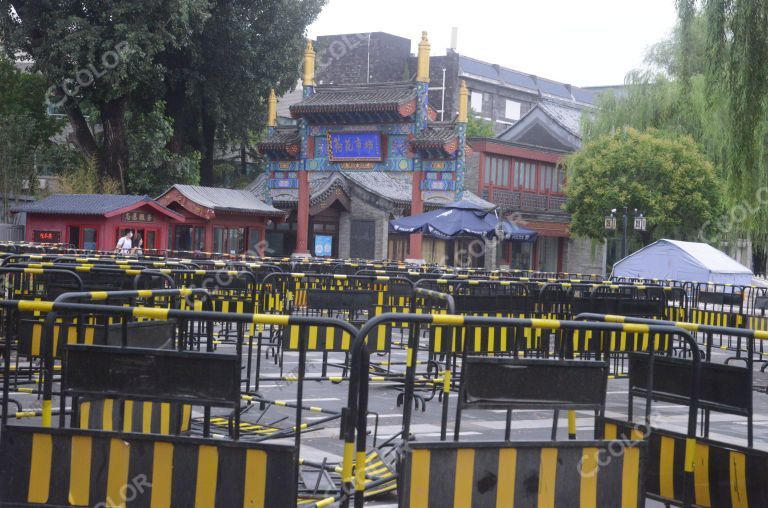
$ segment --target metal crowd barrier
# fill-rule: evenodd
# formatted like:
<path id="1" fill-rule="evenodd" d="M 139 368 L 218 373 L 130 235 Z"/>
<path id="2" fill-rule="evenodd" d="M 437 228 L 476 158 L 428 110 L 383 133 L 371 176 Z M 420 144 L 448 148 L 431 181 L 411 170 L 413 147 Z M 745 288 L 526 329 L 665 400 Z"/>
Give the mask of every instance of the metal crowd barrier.
<path id="1" fill-rule="evenodd" d="M 484 463 L 507 454 L 526 454 L 518 450 L 529 450 L 546 458 L 546 468 L 539 464 L 537 475 L 532 472 L 519 478 L 537 478 L 536 484 L 549 483 L 547 488 L 529 489 L 519 497 L 526 504 L 552 505 L 554 499 L 574 492 L 574 482 L 583 481 L 583 476 L 566 474 L 560 485 L 554 480 L 559 475 L 551 469 L 558 461 L 558 444 L 521 444 L 507 441 L 503 443 L 447 442 L 420 444 L 407 441 L 405 459 L 398 468 L 406 495 L 400 499 L 400 506 L 444 506 L 452 500 L 477 506 L 492 506 L 498 489 L 515 485 L 509 478 L 511 467 L 530 468 L 529 461 L 507 461 L 504 470 L 508 480 L 503 486 L 481 476 L 476 477 L 470 456 L 484 456 Z M 361 329 L 353 345 L 347 410 L 343 421 L 342 434 L 345 442 L 342 474 L 345 492 L 354 497 L 356 508 L 364 504 L 366 484 L 364 468 L 354 469 L 354 463 L 364 464 L 367 443 L 366 416 L 368 401 L 368 372 L 369 355 L 366 342 L 367 333 L 384 322 L 408 322 L 415 328 L 416 323 L 452 327 L 457 335 L 462 333 L 462 328 L 474 326 L 539 329 L 551 331 L 562 330 L 598 333 L 638 333 L 652 336 L 663 335 L 681 342 L 693 350 L 698 346 L 686 331 L 675 327 L 654 325 L 595 323 L 538 319 L 523 319 L 449 315 L 386 314 L 368 321 Z M 466 367 L 480 361 L 485 366 L 474 370 L 478 376 L 488 372 L 488 363 L 499 362 L 499 375 L 504 376 L 504 366 L 546 368 L 569 367 L 565 360 L 527 360 L 470 356 L 465 348 L 461 353 L 463 360 L 460 378 L 460 397 L 456 420 L 460 423 L 461 407 L 480 402 L 480 406 L 512 408 L 520 407 L 509 403 L 523 395 L 533 399 L 536 395 L 511 392 L 522 390 L 519 383 L 501 382 L 499 378 L 484 383 L 480 377 L 474 384 Z M 606 469 L 605 477 L 609 483 L 619 473 L 622 480 L 615 484 L 608 505 L 625 502 L 636 507 L 642 498 L 643 486 L 638 479 L 642 474 L 639 444 L 624 444 L 624 459 L 613 464 L 627 461 L 626 475 L 621 468 Z M 403 438 L 410 439 L 410 410 L 412 402 L 417 346 L 412 339 L 407 346 L 408 363 L 403 416 Z M 691 366 L 692 378 L 687 438 L 695 437 L 700 363 L 699 355 L 693 355 Z M 563 458 L 583 456 L 586 452 L 593 459 L 607 443 L 569 441 L 565 448 L 576 448 L 576 452 L 564 452 Z M 594 361 L 603 369 L 596 377 L 597 385 L 604 387 L 607 376 L 607 359 L 610 354 L 609 341 L 603 341 L 602 358 L 580 360 L 586 365 Z M 442 487 L 455 478 L 454 489 L 426 489 L 433 471 L 429 457 L 434 452 L 439 459 L 435 471 L 439 471 L 443 479 Z M 578 401 L 578 393 L 561 404 L 538 405 L 556 410 L 583 407 L 599 408 L 603 403 L 594 400 Z M 684 478 L 686 485 L 693 485 L 693 469 L 686 466 Z M 584 489 L 585 499 L 592 500 L 595 482 Z M 687 453 L 692 456 L 694 442 L 689 439 Z M 653 358 L 655 349 L 651 346 L 649 352 Z M 450 459 L 460 455 L 464 460 Z M 572 420 L 569 415 L 569 435 Z M 444 418 L 442 428 L 448 426 Z M 598 422 L 595 432 L 601 430 Z M 474 391 L 468 394 L 470 385 Z"/>

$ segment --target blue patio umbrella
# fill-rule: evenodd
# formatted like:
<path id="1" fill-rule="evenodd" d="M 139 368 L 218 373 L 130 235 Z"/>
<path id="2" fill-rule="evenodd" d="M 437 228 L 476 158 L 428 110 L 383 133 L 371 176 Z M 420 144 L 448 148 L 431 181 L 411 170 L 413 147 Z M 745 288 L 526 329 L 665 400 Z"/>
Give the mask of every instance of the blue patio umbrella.
<path id="1" fill-rule="evenodd" d="M 476 204 L 466 200 L 461 200 L 447 205 L 443 208 L 427 212 L 414 216 L 400 218 L 390 221 L 390 231 L 400 233 L 414 233 L 418 232 L 427 233 L 442 239 L 450 239 L 460 236 L 471 236 L 489 238 L 496 236 L 496 231 L 499 220 L 493 211 L 481 208 Z M 505 239 L 517 239 L 528 238 L 524 241 L 531 241 L 531 237 L 535 239 L 536 233 L 506 221 L 501 221 Z"/>
<path id="2" fill-rule="evenodd" d="M 503 231 L 504 239 L 507 240 L 529 242 L 535 241 L 538 235 L 536 231 L 528 229 L 514 222 L 505 219 L 500 221 Z"/>

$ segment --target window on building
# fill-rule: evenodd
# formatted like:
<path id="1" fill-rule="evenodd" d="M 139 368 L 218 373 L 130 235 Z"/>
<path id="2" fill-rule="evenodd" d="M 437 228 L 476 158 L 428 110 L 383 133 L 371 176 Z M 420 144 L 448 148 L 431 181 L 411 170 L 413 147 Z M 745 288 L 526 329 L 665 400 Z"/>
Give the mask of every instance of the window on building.
<path id="1" fill-rule="evenodd" d="M 563 193 L 564 177 L 565 177 L 563 168 L 556 167 L 555 165 L 549 164 L 540 164 L 541 191 L 548 193 Z"/>
<path id="2" fill-rule="evenodd" d="M 505 108 L 505 115 L 506 119 L 515 121 L 519 119 L 521 115 L 521 103 L 510 99 L 506 99 Z"/>
<path id="3" fill-rule="evenodd" d="M 174 250 L 181 251 L 205 251 L 205 230 L 203 227 L 181 226 L 176 226 L 174 242 L 172 244 Z"/>
<path id="4" fill-rule="evenodd" d="M 483 111 L 483 103 L 484 93 L 477 91 L 472 91 L 470 95 L 470 106 L 473 112 L 480 113 Z"/>
<path id="5" fill-rule="evenodd" d="M 495 157 L 487 157 L 485 160 L 485 167 L 484 171 L 485 177 L 484 181 L 486 185 L 491 185 L 497 187 L 508 187 L 510 183 L 510 160 L 505 158 Z"/>
<path id="6" fill-rule="evenodd" d="M 246 229 L 242 227 L 234 227 L 230 228 L 224 227 L 214 227 L 213 249 L 215 253 L 238 254 L 246 253 Z"/>
<path id="7" fill-rule="evenodd" d="M 513 184 L 514 188 L 532 191 L 536 189 L 536 163 L 525 161 L 515 161 L 514 179 Z"/>
<path id="8" fill-rule="evenodd" d="M 254 253 L 254 254 L 258 254 L 260 251 L 259 246 L 261 239 L 260 230 L 256 228 L 250 227 L 248 230 L 248 249 Z"/>
<path id="9" fill-rule="evenodd" d="M 97 250 L 97 232 L 95 228 L 82 228 L 83 244 L 83 249 L 88 250 Z"/>

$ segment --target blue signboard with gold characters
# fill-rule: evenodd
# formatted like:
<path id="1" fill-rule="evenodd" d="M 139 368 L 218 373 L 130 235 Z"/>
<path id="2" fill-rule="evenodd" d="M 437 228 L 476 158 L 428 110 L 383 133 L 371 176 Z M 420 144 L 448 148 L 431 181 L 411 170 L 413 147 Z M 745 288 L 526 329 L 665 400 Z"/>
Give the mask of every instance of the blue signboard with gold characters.
<path id="1" fill-rule="evenodd" d="M 327 132 L 328 156 L 331 162 L 377 161 L 381 161 L 383 157 L 381 134 L 377 132 Z"/>

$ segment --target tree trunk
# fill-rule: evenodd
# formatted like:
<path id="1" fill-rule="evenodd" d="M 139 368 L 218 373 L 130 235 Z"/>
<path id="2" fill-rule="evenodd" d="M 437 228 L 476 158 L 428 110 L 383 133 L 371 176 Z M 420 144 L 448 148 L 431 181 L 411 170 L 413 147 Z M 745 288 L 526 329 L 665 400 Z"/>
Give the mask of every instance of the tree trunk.
<path id="1" fill-rule="evenodd" d="M 82 153 L 85 159 L 92 159 L 98 156 L 99 149 L 89 126 L 79 106 L 75 106 L 67 109 L 67 115 L 71 126 L 73 130 L 71 138 L 74 143 Z"/>
<path id="2" fill-rule="evenodd" d="M 120 98 L 104 103 L 101 107 L 101 119 L 104 139 L 99 162 L 101 172 L 118 182 L 123 193 L 127 193 L 127 185 L 126 176 L 128 165 L 128 150 L 125 129 L 125 122 L 126 98 Z"/>
<path id="3" fill-rule="evenodd" d="M 753 245 L 752 252 L 752 270 L 755 275 L 764 275 L 766 271 L 766 263 L 768 260 L 768 252 L 764 246 Z"/>
<path id="4" fill-rule="evenodd" d="M 201 185 L 210 186 L 214 185 L 214 171 L 213 173 L 215 150 L 215 138 L 216 126 L 215 121 L 206 109 L 205 100 L 203 104 L 202 121 L 202 141 L 203 155 L 200 168 L 200 177 Z"/>
<path id="5" fill-rule="evenodd" d="M 173 120 L 173 132 L 167 148 L 173 153 L 178 154 L 183 154 L 185 149 L 185 140 L 188 136 L 187 135 L 188 126 L 186 121 L 185 114 L 186 99 L 183 84 L 176 84 L 169 89 L 166 94 L 166 115 Z"/>

